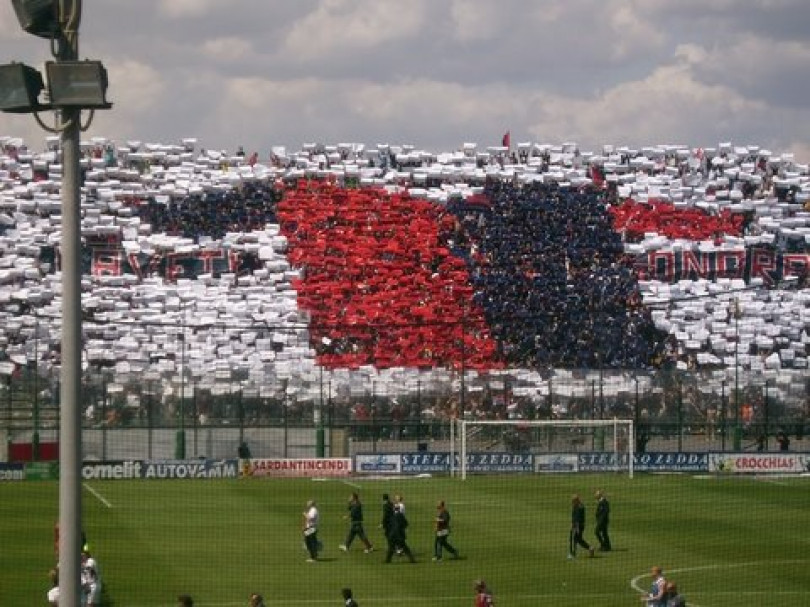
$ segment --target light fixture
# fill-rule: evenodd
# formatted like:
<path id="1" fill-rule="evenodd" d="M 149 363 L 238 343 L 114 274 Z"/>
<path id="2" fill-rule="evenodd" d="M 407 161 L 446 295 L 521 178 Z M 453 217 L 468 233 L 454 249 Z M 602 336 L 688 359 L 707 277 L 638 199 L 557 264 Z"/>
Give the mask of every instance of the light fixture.
<path id="1" fill-rule="evenodd" d="M 111 105 L 105 98 L 108 83 L 106 70 L 100 61 L 61 61 L 46 63 L 48 86 L 51 104 L 55 108 L 110 109 Z"/>
<path id="2" fill-rule="evenodd" d="M 36 69 L 21 63 L 13 63 L 5 65 L 0 65 L 0 111 L 15 113 L 29 113 L 48 108 L 38 103 L 38 98 L 44 87 L 42 76 Z"/>
<path id="3" fill-rule="evenodd" d="M 11 0 L 20 25 L 24 31 L 39 37 L 53 39 L 62 31 L 59 18 L 59 0 Z"/>

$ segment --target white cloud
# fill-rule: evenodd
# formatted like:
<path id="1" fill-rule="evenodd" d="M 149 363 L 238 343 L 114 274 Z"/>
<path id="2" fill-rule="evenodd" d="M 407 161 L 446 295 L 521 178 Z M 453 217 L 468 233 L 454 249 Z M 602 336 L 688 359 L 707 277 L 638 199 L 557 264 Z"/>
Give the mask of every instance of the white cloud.
<path id="1" fill-rule="evenodd" d="M 323 0 L 317 8 L 295 23 L 285 39 L 284 46 L 290 60 L 327 60 L 331 54 L 351 54 L 357 51 L 367 51 L 391 41 L 408 38 L 418 33 L 427 18 L 424 0 L 411 0 L 394 4 L 389 2 L 354 2 L 350 0 Z"/>
<path id="2" fill-rule="evenodd" d="M 747 99 L 727 87 L 702 83 L 695 79 L 688 66 L 679 63 L 658 68 L 642 80 L 622 82 L 593 99 L 571 98 L 562 96 L 546 97 L 539 102 L 543 110 L 543 120 L 535 122 L 528 129 L 533 136 L 556 140 L 571 138 L 579 141 L 640 144 L 667 143 L 675 142 L 705 145 L 707 137 L 714 138 L 724 134 L 733 141 L 735 133 L 742 132 L 745 122 L 753 117 L 765 118 L 769 109 L 763 104 Z"/>
<path id="3" fill-rule="evenodd" d="M 167 87 L 165 80 L 154 67 L 132 60 L 117 61 L 113 60 L 105 60 L 110 82 L 107 97 L 113 104 L 112 110 L 96 112 L 92 128 L 94 133 L 120 141 L 127 139 L 139 139 L 149 136 L 143 127 L 145 122 L 159 120 L 158 116 L 165 111 L 167 100 L 165 94 Z"/>
<path id="4" fill-rule="evenodd" d="M 665 41 L 665 37 L 659 27 L 643 18 L 635 8 L 634 5 L 623 0 L 619 0 L 619 3 L 613 2 L 605 6 L 613 33 L 611 48 L 611 55 L 614 60 L 624 60 L 629 58 L 635 53 L 641 53 L 651 49 L 661 48 Z"/>
<path id="5" fill-rule="evenodd" d="M 778 105 L 806 106 L 810 87 L 810 43 L 790 40 L 784 41 L 774 41 L 751 35 L 737 37 L 731 44 L 703 48 L 693 45 L 679 50 L 679 54 L 703 80 L 722 83 L 757 99 L 766 99 Z"/>
<path id="6" fill-rule="evenodd" d="M 161 13 L 171 18 L 194 17 L 202 16 L 216 8 L 223 3 L 219 0 L 160 0 L 158 9 Z"/>
<path id="7" fill-rule="evenodd" d="M 107 69 L 110 83 L 108 95 L 116 104 L 120 110 L 129 113 L 142 113 L 160 107 L 164 101 L 163 94 L 166 88 L 166 84 L 161 74 L 155 67 L 133 60 L 126 60 L 122 61 L 106 61 L 105 65 Z"/>
<path id="8" fill-rule="evenodd" d="M 232 37 L 223 37 L 207 40 L 203 45 L 203 52 L 214 61 L 235 61 L 243 58 L 247 56 L 251 53 L 253 48 L 251 42 L 245 39 L 231 36 Z"/>
<path id="9" fill-rule="evenodd" d="M 453 28 L 453 35 L 455 39 L 464 42 L 484 41 L 503 36 L 502 25 L 504 20 L 505 12 L 501 6 L 488 0 L 453 0 L 451 7 L 451 17 Z"/>
<path id="10" fill-rule="evenodd" d="M 0 4 L 0 40 L 7 39 L 17 38 L 22 35 L 22 31 L 19 26 L 10 1 Z"/>

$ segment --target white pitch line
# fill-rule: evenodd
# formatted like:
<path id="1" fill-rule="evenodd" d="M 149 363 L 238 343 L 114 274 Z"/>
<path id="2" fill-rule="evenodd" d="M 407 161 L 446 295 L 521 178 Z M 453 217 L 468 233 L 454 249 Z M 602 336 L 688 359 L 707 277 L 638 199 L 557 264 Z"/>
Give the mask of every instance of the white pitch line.
<path id="1" fill-rule="evenodd" d="M 108 509 L 112 509 L 113 505 L 103 496 L 87 483 L 83 483 L 83 487 L 85 488 Z"/>

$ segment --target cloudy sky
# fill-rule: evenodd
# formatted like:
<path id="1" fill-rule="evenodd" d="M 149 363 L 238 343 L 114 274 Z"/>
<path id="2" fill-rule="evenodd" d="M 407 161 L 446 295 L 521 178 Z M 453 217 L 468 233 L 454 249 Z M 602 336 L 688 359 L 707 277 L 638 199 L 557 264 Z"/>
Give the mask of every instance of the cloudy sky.
<path id="1" fill-rule="evenodd" d="M 106 136 L 118 141 L 173 142 L 195 136 L 204 147 L 234 150 L 240 144 L 265 156 L 273 144 L 297 149 L 303 142 L 409 143 L 429 150 L 453 150 L 466 141 L 498 146 L 505 130 L 512 132 L 512 141 L 576 142 L 589 151 L 606 143 L 636 146 L 668 142 L 707 147 L 722 141 L 760 145 L 776 151 L 792 151 L 804 162 L 810 161 L 810 5 L 806 0 L 384 0 L 85 0 L 81 31 L 81 56 L 105 61 L 114 109 L 99 115 L 85 136 Z M 8 1 L 0 3 L 0 60 L 40 65 L 48 59 L 46 41 L 22 33 Z M 45 137 L 30 117 L 0 114 L 0 134 L 24 136 L 36 149 Z"/>

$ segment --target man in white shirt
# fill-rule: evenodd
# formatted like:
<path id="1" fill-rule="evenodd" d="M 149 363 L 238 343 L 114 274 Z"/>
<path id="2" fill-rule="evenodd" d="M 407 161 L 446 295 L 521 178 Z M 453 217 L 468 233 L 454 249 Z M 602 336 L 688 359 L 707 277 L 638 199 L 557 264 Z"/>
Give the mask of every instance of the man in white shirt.
<path id="1" fill-rule="evenodd" d="M 307 501 L 306 509 L 303 513 L 303 524 L 302 528 L 303 532 L 305 545 L 309 555 L 307 562 L 315 562 L 318 557 L 318 549 L 319 543 L 317 535 L 317 531 L 319 520 L 319 513 L 314 500 Z"/>

